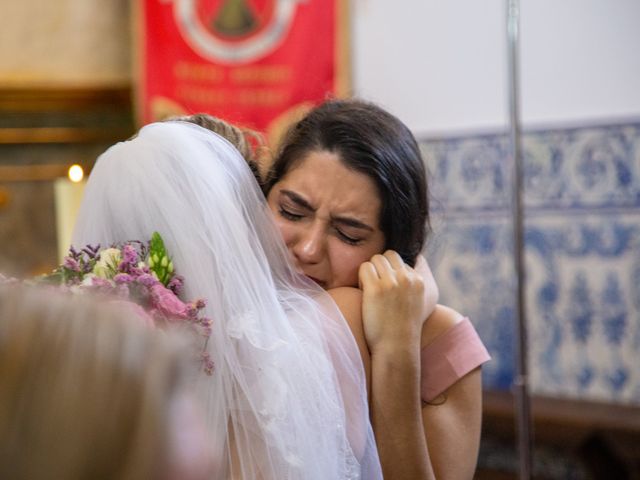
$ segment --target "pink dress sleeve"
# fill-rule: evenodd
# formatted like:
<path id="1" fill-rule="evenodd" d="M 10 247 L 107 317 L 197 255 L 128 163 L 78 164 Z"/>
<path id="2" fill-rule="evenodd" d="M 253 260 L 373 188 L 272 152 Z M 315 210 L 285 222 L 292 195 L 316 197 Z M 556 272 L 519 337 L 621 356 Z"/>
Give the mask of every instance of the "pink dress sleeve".
<path id="1" fill-rule="evenodd" d="M 458 380 L 468 373 L 489 360 L 490 356 L 469 319 L 465 318 L 445 332 L 441 334 L 432 342 L 421 350 L 421 392 L 422 400 L 428 402 L 432 401 L 439 395 L 445 391 Z"/>

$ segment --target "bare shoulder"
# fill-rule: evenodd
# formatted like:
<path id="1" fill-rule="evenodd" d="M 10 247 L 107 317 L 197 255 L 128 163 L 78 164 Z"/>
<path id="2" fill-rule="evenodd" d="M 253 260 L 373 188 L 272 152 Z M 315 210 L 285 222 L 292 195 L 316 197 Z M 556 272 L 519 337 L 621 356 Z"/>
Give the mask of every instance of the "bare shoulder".
<path id="1" fill-rule="evenodd" d="M 348 324 L 354 336 L 359 343 L 364 340 L 364 333 L 362 321 L 362 291 L 356 288 L 350 287 L 338 287 L 327 291 L 337 305 Z"/>
<path id="2" fill-rule="evenodd" d="M 462 314 L 451 308 L 443 305 L 438 304 L 431 315 L 427 319 L 423 325 L 421 343 L 423 347 L 430 344 L 437 337 L 448 330 L 455 325 L 460 322 L 465 318 Z"/>
<path id="3" fill-rule="evenodd" d="M 359 349 L 366 375 L 368 389 L 369 389 L 370 381 L 371 364 L 370 353 L 366 342 L 362 317 L 362 291 L 352 287 L 341 287 L 333 289 L 327 291 L 337 305 L 345 319 L 350 329 Z"/>
<path id="4" fill-rule="evenodd" d="M 356 288 L 350 287 L 338 287 L 327 291 L 337 305 L 347 320 L 350 321 L 349 317 L 353 317 L 361 322 L 362 302 L 362 291 Z"/>

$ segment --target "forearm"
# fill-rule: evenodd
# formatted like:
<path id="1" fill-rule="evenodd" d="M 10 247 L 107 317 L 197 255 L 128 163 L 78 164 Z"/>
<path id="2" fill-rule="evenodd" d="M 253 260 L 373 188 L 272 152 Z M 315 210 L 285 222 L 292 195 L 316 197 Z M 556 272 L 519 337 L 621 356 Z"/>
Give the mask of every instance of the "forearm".
<path id="1" fill-rule="evenodd" d="M 371 416 L 385 479 L 435 479 L 428 452 L 423 427 L 420 391 L 420 368 L 419 345 L 415 344 L 403 349 L 380 349 L 372 352 L 372 393 Z"/>

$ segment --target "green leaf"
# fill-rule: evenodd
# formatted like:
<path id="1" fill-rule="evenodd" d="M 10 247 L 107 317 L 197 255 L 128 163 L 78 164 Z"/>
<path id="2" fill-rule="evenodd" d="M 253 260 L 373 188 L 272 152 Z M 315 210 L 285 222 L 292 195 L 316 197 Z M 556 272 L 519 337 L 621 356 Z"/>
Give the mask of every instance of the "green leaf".
<path id="1" fill-rule="evenodd" d="M 55 285 L 60 285 L 64 283 L 66 279 L 65 276 L 65 272 L 57 270 L 49 274 L 43 275 L 36 277 L 35 282 L 40 283 Z"/>
<path id="2" fill-rule="evenodd" d="M 150 241 L 149 248 L 149 254 L 147 262 L 152 272 L 154 272 L 161 283 L 166 286 L 169 282 L 172 276 L 172 269 L 167 268 L 171 265 L 171 260 L 165 247 L 164 242 L 161 236 L 158 232 L 154 232 Z"/>

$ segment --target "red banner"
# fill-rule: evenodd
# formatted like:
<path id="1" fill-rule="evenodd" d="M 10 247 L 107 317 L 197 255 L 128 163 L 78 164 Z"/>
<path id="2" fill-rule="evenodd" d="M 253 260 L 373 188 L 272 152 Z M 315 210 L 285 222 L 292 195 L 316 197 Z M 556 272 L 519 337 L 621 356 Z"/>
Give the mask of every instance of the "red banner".
<path id="1" fill-rule="evenodd" d="M 141 0 L 138 35 L 139 58 L 138 87 L 138 111 L 140 120 L 145 123 L 176 114 L 206 112 L 259 131 L 274 133 L 294 115 L 332 94 L 343 95 L 347 85 L 345 32 L 345 0 Z"/>

